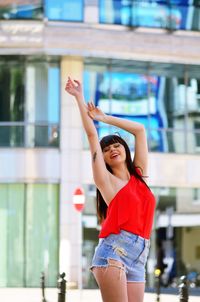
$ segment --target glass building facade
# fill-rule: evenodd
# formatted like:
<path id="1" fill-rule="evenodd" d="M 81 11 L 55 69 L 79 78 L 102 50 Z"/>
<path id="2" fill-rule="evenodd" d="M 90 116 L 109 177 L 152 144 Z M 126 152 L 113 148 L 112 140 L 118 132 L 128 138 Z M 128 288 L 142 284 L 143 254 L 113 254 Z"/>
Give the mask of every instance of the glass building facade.
<path id="1" fill-rule="evenodd" d="M 0 97 L 1 101 L 0 114 L 0 147 L 59 147 L 59 141 L 60 98 L 59 96 L 60 90 L 60 84 L 59 65 L 58 61 L 53 61 L 51 62 L 39 59 L 37 60 L 33 60 L 26 58 L 15 58 L 7 56 L 3 57 L 0 57 Z"/>
<path id="2" fill-rule="evenodd" d="M 59 198 L 59 186 L 55 184 L 24 184 L 20 183 L 12 184 L 0 183 L 0 236 L 1 240 L 0 257 L 0 287 L 35 287 L 39 286 L 39 277 L 42 271 L 48 274 L 47 286 L 54 286 L 57 278 L 58 266 L 58 227 L 59 221 L 58 214 L 59 208 L 58 204 Z"/>
<path id="3" fill-rule="evenodd" d="M 196 155 L 200 153 L 199 145 L 200 131 L 199 125 L 200 117 L 200 104 L 199 100 L 200 88 L 199 66 L 176 64 L 157 63 L 108 59 L 95 59 L 87 58 L 85 62 L 84 77 L 85 99 L 93 99 L 96 105 L 103 109 L 108 114 L 140 122 L 146 127 L 149 149 L 152 153 L 192 154 Z M 152 278 L 154 274 L 156 249 L 156 243 L 161 242 L 164 252 L 164 261 L 166 268 L 162 278 L 162 286 L 172 286 L 177 277 L 192 271 L 198 261 L 187 250 L 187 239 L 191 244 L 193 251 L 198 254 L 199 245 L 194 246 L 191 238 L 199 236 L 200 232 L 199 224 L 192 215 L 199 213 L 200 196 L 198 187 L 188 188 L 183 188 L 175 186 L 169 187 L 158 187 L 152 186 L 151 188 L 155 195 L 157 203 L 150 257 L 147 267 L 147 286 L 152 286 Z M 83 219 L 84 231 L 84 261 L 88 264 L 91 260 L 85 259 L 93 255 L 97 242 L 98 228 L 94 227 L 97 222 L 94 217 L 95 213 L 95 188 L 87 185 L 88 202 L 85 208 L 85 219 Z M 123 130 L 97 122 L 96 126 L 100 137 L 115 132 L 120 134 L 129 144 L 134 152 L 134 146 L 133 137 Z M 84 269 L 84 286 L 95 288 L 96 284 L 88 272 Z M 193 220 L 192 226 L 188 228 L 185 219 L 187 219 L 190 225 Z M 174 221 L 170 220 L 173 215 Z"/>
<path id="4" fill-rule="evenodd" d="M 193 153 L 198 154 L 200 151 L 199 138 L 200 140 L 200 84 L 199 67 L 171 64 L 155 64 L 131 61 L 131 62 L 112 60 L 109 62 L 100 62 L 92 63 L 92 60 L 86 60 L 84 76 L 85 84 L 85 91 L 86 99 L 89 99 L 90 93 L 96 105 L 101 107 L 105 112 L 119 117 L 123 117 L 137 121 L 141 123 L 146 127 L 150 151 L 155 152 L 180 153 Z M 119 131 L 102 123 L 97 123 L 100 138 L 109 132 Z M 131 142 L 132 136 L 120 130 L 121 135 L 125 135 L 126 139 Z"/>
<path id="5" fill-rule="evenodd" d="M 176 0 L 164 1 L 154 0 L 156 1 L 124 0 L 100 0 L 100 22 L 110 24 L 118 24 L 133 27 L 144 27 L 163 28 L 169 30 L 200 30 L 200 25 L 199 20 L 200 12 L 199 1 Z"/>
<path id="6" fill-rule="evenodd" d="M 5 1 L 5 3 L 0 3 L 0 19 L 6 19 L 4 20 L 13 19 L 23 19 L 27 20 L 28 19 L 40 20 L 46 18 L 50 20 L 67 21 L 77 21 L 81 22 L 83 19 L 83 0 L 72 0 L 74 1 L 66 0 L 59 0 L 55 1 L 47 0 L 42 1 L 40 0 L 26 0 L 16 1 Z"/>
<path id="7" fill-rule="evenodd" d="M 127 0 L 98 0 L 99 10 L 99 23 L 124 25 L 130 27 L 144 27 L 161 28 L 169 30 L 189 30 L 200 31 L 200 4 L 199 0 L 179 0 L 161 1 L 157 0 L 153 1 Z M 39 20 L 44 19 L 60 21 L 84 22 L 84 14 L 85 0 L 61 0 L 57 1 L 45 0 L 46 1 L 36 0 L 32 1 L 28 0 L 20 1 L 10 0 L 0 4 L 0 19 L 10 20 L 11 19 L 32 19 Z"/>
<path id="8" fill-rule="evenodd" d="M 41 270 L 46 273 L 46 286 L 55 286 L 58 272 L 63 263 L 71 273 L 69 281 L 75 281 L 78 264 L 78 233 L 75 215 L 71 210 L 71 188 L 82 180 L 86 196 L 86 204 L 82 218 L 84 240 L 82 257 L 83 287 L 88 288 L 97 287 L 88 269 L 98 238 L 99 226 L 97 222 L 95 204 L 95 188 L 89 175 L 82 177 L 85 172 L 81 170 L 79 164 L 84 165 L 89 157 L 87 140 L 82 144 L 83 133 L 73 106 L 63 93 L 63 85 L 67 72 L 74 72 L 82 77 L 84 84 L 84 92 L 86 100 L 92 100 L 108 114 L 140 122 L 146 127 L 149 149 L 155 160 L 161 154 L 163 163 L 169 154 L 174 158 L 192 158 L 194 165 L 198 162 L 200 151 L 200 72 L 199 57 L 191 51 L 194 64 L 187 62 L 187 57 L 177 62 L 171 59 L 177 50 L 176 43 L 180 43 L 184 37 L 199 37 L 200 23 L 200 1 L 192 0 L 148 1 L 126 0 L 55 0 L 22 0 L 18 1 L 10 0 L 0 2 L 0 18 L 1 24 L 0 39 L 2 43 L 0 61 L 0 167 L 5 158 L 12 158 L 7 167 L 15 166 L 12 172 L 3 174 L 0 168 L 0 287 L 39 287 Z M 156 261 L 155 237 L 162 241 L 167 267 L 163 282 L 166 286 L 172 283 L 173 278 L 188 272 L 193 268 L 199 269 L 200 249 L 199 243 L 200 227 L 195 215 L 200 213 L 200 190 L 198 171 L 194 172 L 196 183 L 192 181 L 194 167 L 188 167 L 190 162 L 180 173 L 186 170 L 191 172 L 187 179 L 188 183 L 169 184 L 172 172 L 163 177 L 166 182 L 164 187 L 154 183 L 151 188 L 155 194 L 157 202 L 156 216 L 150 258 L 147 267 L 147 280 L 150 287 Z M 133 48 L 117 48 L 121 41 L 113 43 L 113 51 L 107 48 L 106 42 L 97 34 L 97 43 L 100 49 L 93 50 L 92 46 L 86 51 L 83 46 L 90 40 L 90 31 L 96 35 L 101 29 L 112 33 L 136 33 L 140 36 L 140 27 L 142 32 L 155 34 L 152 40 L 158 43 L 169 37 L 174 37 L 171 53 L 168 57 L 165 51 L 157 61 L 156 54 L 160 53 L 156 44 L 156 50 L 148 53 L 144 40 L 138 47 L 146 51 L 143 58 L 138 59 L 131 54 Z M 95 122 L 100 138 L 108 133 L 118 132 L 124 137 L 134 153 L 134 141 L 130 135 L 118 129 Z M 73 28 L 78 34 L 78 40 L 71 36 Z M 51 41 L 50 37 L 55 26 L 56 35 Z M 25 41 L 30 33 L 30 45 L 26 46 Z M 83 152 L 86 160 L 79 163 Z M 11 48 L 9 55 L 6 51 L 10 42 Z M 17 172 L 17 159 L 21 166 Z M 173 224 L 169 224 L 170 219 L 175 219 Z M 82 43 L 82 32 L 86 38 Z M 21 174 L 23 164 L 25 172 Z M 61 40 L 64 34 L 66 41 Z M 162 40 L 158 39 L 161 32 Z"/>
<path id="9" fill-rule="evenodd" d="M 1 179 L 0 188 L 0 236 L 1 240 L 0 257 L 0 287 L 35 287 L 39 286 L 41 272 L 43 271 L 48 275 L 47 286 L 52 286 L 56 285 L 59 261 L 58 257 L 59 231 L 59 184 L 53 184 L 51 178 L 44 183 L 39 179 L 32 180 L 33 182 L 24 183 L 24 179 L 19 179 L 19 184 L 16 177 L 10 184 L 5 175 L 5 182 Z M 56 59 L 47 59 L 25 57 L 5 56 L 0 56 L 0 146 L 2 151 L 7 150 L 25 149 L 48 148 L 59 149 L 60 115 L 60 74 L 59 61 Z M 32 163 L 36 171 L 36 162 L 32 162 L 32 155 L 24 168 L 29 170 Z M 18 168 L 22 170 L 26 162 L 25 159 Z M 13 162 L 14 168 L 16 164 L 17 154 L 16 158 Z M 12 173 L 17 174 L 15 167 Z M 6 167 L 9 169 L 9 162 Z M 41 244 L 34 244 L 37 242 Z"/>

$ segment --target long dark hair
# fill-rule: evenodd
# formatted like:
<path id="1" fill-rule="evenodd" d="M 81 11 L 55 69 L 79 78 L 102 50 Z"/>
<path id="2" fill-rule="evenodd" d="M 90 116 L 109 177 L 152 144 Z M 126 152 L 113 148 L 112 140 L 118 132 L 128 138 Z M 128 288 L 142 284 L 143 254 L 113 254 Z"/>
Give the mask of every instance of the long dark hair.
<path id="1" fill-rule="evenodd" d="M 126 154 L 126 162 L 127 168 L 130 174 L 130 175 L 134 175 L 135 177 L 141 181 L 148 187 L 142 178 L 138 173 L 136 170 L 137 167 L 134 166 L 131 157 L 131 153 L 129 148 L 127 144 L 124 139 L 117 135 L 107 135 L 101 139 L 100 144 L 102 150 L 102 152 L 104 148 L 112 144 L 119 143 L 124 146 Z M 101 194 L 99 190 L 97 188 L 97 194 L 96 192 L 97 200 L 97 215 L 99 223 L 101 223 L 106 217 L 107 207 L 108 207 Z M 111 168 L 107 163 L 106 166 L 107 170 L 111 173 L 113 173 Z"/>

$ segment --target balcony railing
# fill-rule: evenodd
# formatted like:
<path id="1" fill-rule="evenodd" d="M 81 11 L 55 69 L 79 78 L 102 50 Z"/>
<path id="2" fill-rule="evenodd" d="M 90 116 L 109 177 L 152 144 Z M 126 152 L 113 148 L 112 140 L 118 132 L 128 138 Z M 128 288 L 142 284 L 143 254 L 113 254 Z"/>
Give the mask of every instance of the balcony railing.
<path id="1" fill-rule="evenodd" d="M 0 122 L 0 147 L 48 147 L 59 148 L 59 128 L 58 124 L 46 123 L 36 123 L 14 122 Z"/>

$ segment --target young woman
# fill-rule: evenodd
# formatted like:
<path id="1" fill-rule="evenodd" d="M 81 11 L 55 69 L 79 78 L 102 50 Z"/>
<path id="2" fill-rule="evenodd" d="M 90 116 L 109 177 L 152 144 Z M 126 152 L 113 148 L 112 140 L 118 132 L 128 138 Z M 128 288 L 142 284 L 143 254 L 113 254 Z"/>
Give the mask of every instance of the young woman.
<path id="1" fill-rule="evenodd" d="M 96 248 L 92 263 L 91 269 L 98 284 L 104 302 L 143 302 L 145 283 L 145 266 L 149 250 L 149 241 L 153 220 L 155 205 L 155 199 L 149 188 L 145 182 L 147 173 L 148 151 L 145 130 L 142 124 L 122 119 L 105 114 L 91 102 L 87 104 L 85 103 L 81 84 L 76 80 L 72 81 L 69 76 L 65 89 L 70 94 L 75 97 L 80 113 L 85 131 L 89 142 L 92 158 L 93 177 L 97 188 L 97 213 L 102 226 L 99 236 L 99 243 Z M 98 135 L 93 120 L 100 121 L 123 129 L 134 135 L 135 139 L 135 152 L 133 162 L 131 159 L 130 151 L 125 141 L 119 135 L 109 135 L 105 137 L 99 142 Z"/>

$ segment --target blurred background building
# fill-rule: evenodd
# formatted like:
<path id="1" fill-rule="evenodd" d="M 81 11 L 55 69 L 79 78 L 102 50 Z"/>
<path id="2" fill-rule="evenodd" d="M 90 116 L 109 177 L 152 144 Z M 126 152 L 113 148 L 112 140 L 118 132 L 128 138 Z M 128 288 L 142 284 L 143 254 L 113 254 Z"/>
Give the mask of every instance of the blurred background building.
<path id="1" fill-rule="evenodd" d="M 0 287 L 39 287 L 41 271 L 45 271 L 48 286 L 55 286 L 58 271 L 66 271 L 68 283 L 81 285 L 80 265 L 83 266 L 83 286 L 91 288 L 97 286 L 88 270 L 97 240 L 99 228 L 95 213 L 95 189 L 90 168 L 90 156 L 76 105 L 72 98 L 63 91 L 68 74 L 83 81 L 86 100 L 91 99 L 107 113 L 144 123 L 147 131 L 150 155 L 149 184 L 156 196 L 157 207 L 151 246 L 151 251 L 147 267 L 147 278 L 149 287 L 153 285 L 153 274 L 156 264 L 158 247 L 163 248 L 162 259 L 166 267 L 163 276 L 163 284 L 171 284 L 175 277 L 186 272 L 200 271 L 200 72 L 200 1 L 190 0 L 148 1 L 114 0 L 1 0 L 0 5 L 0 266 Z M 73 191 L 80 186 L 85 190 L 86 204 L 82 215 L 73 208 Z M 110 132 L 120 132 L 135 152 L 133 138 L 118 129 L 96 123 L 100 138 Z"/>

